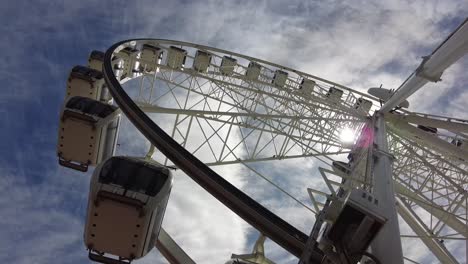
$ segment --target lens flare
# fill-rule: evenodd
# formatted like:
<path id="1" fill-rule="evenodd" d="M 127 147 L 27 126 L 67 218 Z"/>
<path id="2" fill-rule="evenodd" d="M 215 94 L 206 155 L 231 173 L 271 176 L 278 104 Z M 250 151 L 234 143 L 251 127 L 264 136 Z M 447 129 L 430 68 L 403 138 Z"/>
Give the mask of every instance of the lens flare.
<path id="1" fill-rule="evenodd" d="M 341 132 L 340 137 L 340 141 L 341 139 L 342 143 L 354 143 L 355 139 L 355 135 L 354 131 L 349 128 L 344 128 Z"/>

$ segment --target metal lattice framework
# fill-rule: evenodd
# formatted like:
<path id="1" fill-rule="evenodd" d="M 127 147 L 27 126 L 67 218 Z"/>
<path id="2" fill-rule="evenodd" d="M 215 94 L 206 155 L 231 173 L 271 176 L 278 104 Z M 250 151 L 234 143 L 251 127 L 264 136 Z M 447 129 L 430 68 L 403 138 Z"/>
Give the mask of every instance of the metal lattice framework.
<path id="1" fill-rule="evenodd" d="M 114 51 L 115 75 L 140 108 L 156 121 L 182 146 L 210 166 L 241 164 L 252 170 L 250 163 L 266 161 L 313 157 L 330 166 L 334 159 L 342 159 L 351 153 L 351 146 L 344 146 L 340 139 L 340 132 L 346 127 L 359 134 L 371 123 L 370 117 L 379 107 L 379 101 L 374 97 L 335 83 L 279 65 L 223 50 L 183 42 L 159 40 L 138 40 L 125 42 Z M 467 149 L 452 142 L 468 142 L 467 130 L 468 121 L 396 110 L 385 115 L 389 127 L 388 142 L 390 152 L 393 157 L 394 184 L 397 197 L 399 214 L 415 233 L 402 236 L 419 238 L 444 264 L 457 261 L 444 245 L 443 240 L 463 241 L 467 239 L 468 197 L 468 170 Z M 308 189 L 312 202 L 311 209 L 316 215 L 324 204 L 326 197 L 336 192 L 338 187 L 372 189 L 372 179 L 366 176 L 366 170 L 371 166 L 366 161 L 373 144 L 365 144 L 353 148 L 357 166 L 352 175 L 346 175 L 327 168 L 319 168 L 324 183 L 321 189 Z M 162 57 L 154 60 L 147 60 L 138 52 L 126 57 L 121 51 L 125 48 L 140 50 L 143 44 L 159 47 Z M 183 66 L 175 67 L 168 65 L 168 55 L 173 45 L 188 52 Z M 200 71 L 192 67 L 198 50 L 211 54 L 211 60 L 207 69 Z M 237 63 L 230 75 L 222 72 L 222 61 L 224 57 L 236 59 Z M 415 125 L 427 122 L 443 129 L 436 134 L 419 131 Z M 252 79 L 247 72 L 252 61 L 262 67 L 259 75 Z M 359 109 L 356 105 L 360 97 L 373 103 L 369 111 Z M 275 74 L 279 71 L 287 73 L 287 79 L 280 85 L 274 83 Z M 301 82 L 305 79 L 315 82 L 313 90 L 302 89 Z M 335 98 L 330 94 L 331 88 L 343 91 L 341 98 Z M 340 178 L 351 180 L 352 184 L 342 185 Z M 455 152 L 443 151 L 454 148 Z M 428 144 L 427 136 L 433 143 Z"/>

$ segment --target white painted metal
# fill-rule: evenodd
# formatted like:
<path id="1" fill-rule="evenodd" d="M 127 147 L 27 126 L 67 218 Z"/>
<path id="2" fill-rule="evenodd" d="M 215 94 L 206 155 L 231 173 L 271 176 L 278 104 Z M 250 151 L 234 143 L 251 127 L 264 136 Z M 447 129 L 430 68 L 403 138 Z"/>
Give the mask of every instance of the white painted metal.
<path id="1" fill-rule="evenodd" d="M 156 247 L 171 264 L 193 264 L 195 263 L 183 249 L 177 244 L 163 228 L 161 228 L 159 234 L 156 244 Z"/>
<path id="2" fill-rule="evenodd" d="M 438 259 L 442 263 L 458 263 L 452 255 L 443 245 L 440 241 L 436 242 L 435 240 L 431 238 L 428 232 L 428 228 L 421 223 L 416 220 L 416 217 L 412 216 L 410 211 L 400 199 L 397 207 L 399 214 L 412 229 L 419 237 L 423 242 L 432 252 Z"/>
<path id="3" fill-rule="evenodd" d="M 280 70 L 276 70 L 276 71 L 273 78 L 272 83 L 277 86 L 282 87 L 284 86 L 287 80 L 288 74 L 289 73 Z"/>
<path id="4" fill-rule="evenodd" d="M 222 74 L 227 75 L 231 75 L 234 71 L 234 69 L 237 64 L 237 60 L 233 58 L 226 56 L 224 56 L 220 65 L 219 70 Z"/>
<path id="5" fill-rule="evenodd" d="M 380 101 L 384 102 L 388 101 L 391 96 L 392 96 L 394 92 L 395 91 L 391 89 L 372 87 L 374 88 L 369 88 L 368 91 L 369 94 L 374 96 L 380 100 Z M 410 107 L 409 106 L 409 102 L 407 100 L 403 100 L 397 104 L 397 107 L 406 108 Z"/>
<path id="6" fill-rule="evenodd" d="M 255 62 L 250 62 L 246 70 L 246 71 L 245 75 L 247 79 L 252 80 L 257 80 L 260 74 L 261 68 L 260 64 L 259 64 Z"/>
<path id="7" fill-rule="evenodd" d="M 358 111 L 362 111 L 364 114 L 368 114 L 372 106 L 372 102 L 363 98 L 359 98 L 356 102 L 354 106 L 354 108 L 360 110 Z"/>
<path id="8" fill-rule="evenodd" d="M 425 125 L 423 126 L 428 126 L 432 127 L 441 128 L 454 132 L 458 132 L 468 134 L 468 121 L 464 120 L 442 117 L 437 118 L 425 115 L 419 115 L 415 113 L 403 115 L 399 114 L 390 113 L 386 113 L 385 116 L 386 120 L 394 122 L 398 122 L 399 120 L 403 121 L 407 123 Z"/>
<path id="9" fill-rule="evenodd" d="M 468 234 L 465 230 L 467 225 L 461 221 L 463 219 L 447 210 L 443 207 L 437 204 L 413 189 L 410 189 L 394 179 L 394 184 L 395 192 L 401 197 L 407 201 L 411 201 L 412 205 L 410 211 L 415 212 L 414 208 L 416 205 L 420 213 L 422 208 L 424 210 L 429 214 L 442 221 L 452 229 L 467 238 Z M 343 188 L 347 191 L 354 184 L 349 184 L 350 180 L 361 185 L 365 183 L 364 181 L 342 173 L 338 171 L 319 168 L 321 174 L 328 189 L 329 194 L 336 195 L 334 186 Z M 317 194 L 322 196 L 322 199 L 328 195 L 326 192 L 308 189 L 309 194 L 317 211 L 321 210 L 322 204 L 315 201 L 317 200 L 313 194 Z M 345 185 L 339 182 L 331 180 L 329 176 L 331 174 L 338 176 L 346 180 L 347 184 Z M 434 233 L 434 232 L 431 228 L 431 232 Z"/>
<path id="10" fill-rule="evenodd" d="M 122 49 L 117 53 L 115 54 L 116 58 L 120 59 L 121 63 L 119 64 L 121 64 L 119 68 L 121 67 L 122 71 L 115 75 L 121 75 L 123 79 L 124 78 L 133 78 L 137 75 L 135 75 L 135 71 L 139 66 L 139 62 L 136 60 L 140 57 L 140 52 L 131 45 Z"/>
<path id="11" fill-rule="evenodd" d="M 463 162 L 468 163 L 468 150 L 466 150 L 439 138 L 437 136 L 424 131 L 401 120 L 390 123 L 390 126 L 394 127 L 395 131 L 406 138 L 411 138 L 415 141 L 419 143 L 427 146 L 431 146 L 431 148 L 435 149 L 439 152 L 444 154 L 448 158 L 458 160 Z"/>
<path id="12" fill-rule="evenodd" d="M 160 49 L 160 48 L 149 45 L 148 46 L 147 44 L 142 46 L 142 50 L 140 58 L 141 59 L 140 68 L 145 71 L 149 72 L 153 72 L 157 69 L 156 65 L 159 63 L 162 58 L 162 53 Z"/>
<path id="13" fill-rule="evenodd" d="M 168 51 L 167 54 L 167 60 L 166 62 L 168 67 L 175 69 L 179 69 L 183 68 L 185 63 L 187 52 L 183 49 L 173 46 L 171 46 Z"/>
<path id="14" fill-rule="evenodd" d="M 369 117 L 377 109 L 378 103 L 374 98 L 338 84 L 284 67 L 249 57 L 212 48 L 178 42 L 164 41 L 146 41 L 167 55 L 169 48 L 174 45 L 187 51 L 187 65 L 193 65 L 196 50 L 203 49 L 212 55 L 210 70 L 199 72 L 189 68 L 181 69 L 168 67 L 165 63 L 156 65 L 160 71 L 141 75 L 139 90 L 136 102 L 148 113 L 171 118 L 172 125 L 166 130 L 193 154 L 205 153 L 204 160 L 209 165 L 247 164 L 255 162 L 313 157 L 331 165 L 336 154 L 347 154 L 351 151 L 342 147 L 339 137 L 341 129 L 348 127 L 359 133 Z M 433 238 L 462 239 L 466 236 L 466 194 L 460 192 L 468 183 L 467 165 L 446 158 L 445 153 L 428 145 L 421 145 L 419 141 L 404 134 L 399 127 L 389 126 L 387 136 L 389 151 L 395 158 L 393 163 L 395 191 L 409 203 L 407 210 L 413 215 L 423 211 L 427 216 L 417 223 L 427 225 L 427 231 L 434 234 Z M 437 135 L 438 139 L 450 144 L 450 137 L 463 138 L 466 122 L 402 111 L 400 116 L 386 114 L 385 119 L 427 125 L 428 119 L 433 119 L 437 126 L 455 133 L 450 135 Z M 365 175 L 374 166 L 366 161 L 372 154 L 372 146 L 362 147 L 362 154 L 355 157 L 359 164 L 355 174 L 338 176 L 347 180 L 347 188 L 370 188 L 378 183 Z M 316 212 L 323 207 L 323 193 L 332 193 L 343 184 L 324 169 L 321 173 L 330 190 L 312 189 L 309 193 L 315 200 L 312 211 Z M 256 78 L 248 80 L 245 75 L 248 62 L 257 62 L 261 67 L 261 74 Z M 373 102 L 369 114 L 355 108 L 360 98 Z M 274 84 L 275 73 L 279 68 L 288 74 L 283 86 Z M 300 89 L 303 78 L 312 81 L 315 85 L 306 96 Z M 342 91 L 341 100 L 328 100 L 332 86 Z"/>
<path id="15" fill-rule="evenodd" d="M 395 181 L 394 183 L 396 192 L 406 199 L 417 205 L 420 209 L 424 209 L 428 213 L 432 214 L 436 218 L 442 221 L 451 228 L 457 232 L 465 237 L 468 237 L 468 234 L 465 229 L 466 224 L 460 221 L 461 219 L 454 214 L 448 211 L 444 210 L 444 208 L 436 204 L 429 200 L 417 195 L 417 193 L 411 190 L 404 186 L 400 183 Z"/>
<path id="16" fill-rule="evenodd" d="M 311 95 L 315 86 L 315 81 L 304 78 L 301 83 L 300 87 L 299 88 L 302 93 L 306 95 Z"/>
<path id="17" fill-rule="evenodd" d="M 468 19 L 466 19 L 455 32 L 451 35 L 429 56 L 423 57 L 423 61 L 419 67 L 398 89 L 395 93 L 383 106 L 380 111 L 385 113 L 388 112 L 423 86 L 429 81 L 434 82 L 440 81 L 440 78 L 445 70 L 468 52 Z"/>
<path id="18" fill-rule="evenodd" d="M 198 50 L 195 55 L 194 61 L 193 64 L 193 68 L 197 71 L 202 72 L 206 72 L 210 64 L 211 60 L 211 56 L 209 53 L 199 50 Z"/>
<path id="19" fill-rule="evenodd" d="M 67 82 L 66 99 L 75 96 L 80 96 L 90 98 L 95 100 L 99 100 L 103 91 L 105 87 L 103 76 L 100 70 L 95 70 L 95 69 L 82 66 L 75 66 L 70 73 Z"/>
<path id="20" fill-rule="evenodd" d="M 392 178 L 392 166 L 391 168 L 392 159 L 391 155 L 388 151 L 387 135 L 386 130 L 386 123 L 382 114 L 376 114 L 374 122 L 374 126 L 375 132 L 374 143 L 377 147 L 374 152 L 373 179 L 374 182 L 373 193 L 378 200 L 382 212 L 387 220 L 377 236 L 374 240 L 371 247 L 374 255 L 384 264 L 394 264 L 403 263 L 403 256 L 397 215 L 396 210 L 395 195 Z"/>

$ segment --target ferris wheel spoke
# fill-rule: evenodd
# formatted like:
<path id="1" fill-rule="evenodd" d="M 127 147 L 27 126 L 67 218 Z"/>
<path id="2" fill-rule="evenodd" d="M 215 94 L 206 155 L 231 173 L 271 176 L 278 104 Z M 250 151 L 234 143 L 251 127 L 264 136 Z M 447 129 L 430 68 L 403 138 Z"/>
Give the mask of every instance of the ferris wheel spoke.
<path id="1" fill-rule="evenodd" d="M 400 109 L 384 114 L 389 128 L 387 139 L 390 153 L 380 150 L 380 143 L 374 146 L 373 138 L 350 150 L 342 141 L 341 131 L 349 130 L 357 134 L 375 125 L 368 116 L 378 109 L 378 102 L 372 97 L 326 80 L 278 65 L 241 55 L 203 46 L 180 42 L 151 40 L 137 40 L 137 46 L 146 43 L 159 47 L 163 53 L 158 60 L 151 62 L 138 55 L 134 62 L 149 66 L 131 76 L 133 62 L 126 66 L 124 78 L 119 77 L 122 83 L 134 78 L 140 78 L 137 86 L 128 81 L 129 87 L 138 86 L 135 92 L 139 108 L 161 123 L 170 136 L 190 152 L 200 156 L 206 165 L 215 166 L 238 164 L 263 179 L 315 215 L 328 206 L 329 199 L 344 190 L 361 189 L 375 196 L 375 178 L 373 166 L 379 166 L 375 159 L 387 160 L 393 155 L 393 179 L 396 196 L 399 200 L 398 211 L 413 232 L 402 237 L 420 239 L 442 263 L 457 262 L 441 240 L 462 241 L 468 234 L 466 227 L 468 220 L 467 204 L 468 164 L 462 144 L 467 140 L 468 122 L 410 112 Z M 312 203 L 310 207 L 274 181 L 257 166 L 262 162 L 313 157 L 329 165 L 351 153 L 348 157 L 353 168 L 349 175 L 322 168 L 318 169 L 325 184 L 307 190 Z M 204 67 L 197 68 L 195 61 L 200 53 L 212 56 Z M 178 61 L 168 57 L 174 44 L 181 52 Z M 226 57 L 235 61 L 232 71 L 222 67 Z M 368 99 L 370 106 L 363 111 L 358 104 Z M 430 133 L 432 126 L 439 128 L 442 133 Z M 276 74 L 285 74 L 286 78 L 279 82 Z M 310 90 L 304 84 L 306 80 L 314 83 Z M 246 63 L 259 66 L 258 72 L 252 71 L 251 65 Z"/>
<path id="2" fill-rule="evenodd" d="M 317 103 L 312 103 L 312 106 L 310 102 L 304 104 L 303 99 L 302 100 L 291 97 L 290 93 L 286 93 L 284 97 L 266 90 L 255 89 L 250 86 L 243 86 L 240 84 L 224 83 L 223 81 L 215 80 L 209 80 L 208 78 L 209 83 L 219 86 L 220 90 L 224 91 L 229 91 L 239 97 L 232 101 L 242 101 L 238 98 L 242 98 L 243 102 L 251 102 L 255 100 L 251 99 L 256 97 L 251 95 L 259 95 L 266 96 L 271 99 L 275 101 L 283 101 L 287 100 L 289 103 L 289 105 L 293 105 L 297 107 L 301 105 L 307 108 L 311 107 L 325 110 L 349 115 L 358 118 L 356 119 L 361 119 L 364 117 L 349 112 L 349 109 L 342 110 L 344 109 L 337 110 L 337 104 L 333 108 L 328 105 L 324 105 L 324 101 L 323 98 L 319 98 Z M 184 88 L 184 86 L 176 83 L 172 80 L 165 79 L 164 76 L 157 76 L 156 79 L 167 82 L 177 86 L 179 88 Z M 205 95 L 213 99 L 217 99 L 221 102 L 226 103 L 225 101 L 221 101 L 217 98 L 211 97 L 204 91 L 200 88 L 192 89 L 201 95 Z M 263 105 L 263 107 L 271 108 L 271 106 Z M 291 110 L 295 109 L 289 108 Z"/>
<path id="3" fill-rule="evenodd" d="M 290 119 L 284 122 L 278 121 L 277 120 L 276 116 L 270 116 L 254 115 L 256 121 L 257 119 L 257 124 L 247 124 L 244 122 L 239 123 L 236 119 L 231 117 L 245 116 L 247 114 L 235 114 L 215 112 L 212 113 L 208 111 L 180 110 L 165 109 L 157 107 L 149 107 L 143 106 L 142 109 L 148 112 L 155 113 L 155 112 L 184 114 L 186 119 L 190 115 L 201 117 L 205 119 L 225 123 L 229 123 L 243 127 L 273 133 L 284 135 L 288 137 L 292 137 L 302 141 L 306 140 L 303 136 L 310 132 L 311 128 L 305 128 L 310 130 L 304 132 L 302 127 L 294 125 L 294 120 L 287 116 L 285 118 Z M 313 140 L 313 137 L 310 137 L 309 142 L 313 142 L 323 144 L 327 144 L 331 146 L 340 147 L 340 143 L 335 140 L 336 144 L 334 146 L 332 139 L 330 142 Z M 332 118 L 328 119 L 324 118 L 310 118 L 311 120 L 316 119 L 325 122 L 338 122 L 342 120 L 349 120 L 347 119 Z M 214 118 L 200 115 L 211 114 L 219 118 Z M 272 124 L 268 120 L 274 121 L 272 123 L 277 123 L 278 127 L 269 124 Z M 288 129 L 291 133 L 290 134 L 281 132 Z M 268 125 L 269 129 L 265 129 Z"/>
<path id="4" fill-rule="evenodd" d="M 440 117 L 432 118 L 420 116 L 414 114 L 408 113 L 405 115 L 388 114 L 386 115 L 392 128 L 393 133 L 397 134 L 420 145 L 426 146 L 438 152 L 446 159 L 461 163 L 468 165 L 468 152 L 465 148 L 466 135 L 464 135 L 468 129 L 468 122 L 461 120 L 457 121 L 445 120 Z"/>
<path id="5" fill-rule="evenodd" d="M 248 116 L 248 113 L 211 112 L 207 111 L 189 110 L 163 109 L 165 108 L 147 106 L 142 106 L 142 109 L 150 113 L 167 113 L 182 114 L 186 115 L 185 118 L 192 115 L 202 117 L 208 120 L 216 120 L 220 122 L 236 122 L 235 119 L 230 118 L 231 116 L 239 117 Z M 288 116 L 282 116 L 288 121 L 282 122 L 280 116 L 260 115 L 251 114 L 252 120 L 257 120 L 259 124 L 263 124 L 260 129 L 257 124 L 247 124 L 247 122 L 237 122 L 236 124 L 251 128 L 255 127 L 258 130 L 266 131 L 270 132 L 279 131 L 282 129 L 291 127 L 291 120 L 297 120 L 296 118 L 292 119 Z M 309 125 L 312 121 L 308 123 L 297 124 L 296 129 L 297 133 L 294 133 L 297 138 L 303 137 L 308 134 L 312 134 L 308 140 L 309 144 L 312 142 L 324 144 L 327 141 L 321 141 L 313 140 L 314 136 L 319 128 L 311 127 Z M 326 122 L 333 122 L 348 121 L 353 122 L 354 120 L 343 118 L 325 118 L 305 117 L 306 120 L 314 120 Z M 328 142 L 337 142 L 334 146 L 336 147 L 340 147 L 340 143 L 334 134 L 335 139 Z M 267 120 L 271 120 L 279 126 L 277 128 L 273 125 Z M 271 128 L 270 130 L 264 129 L 267 124 Z M 217 118 L 208 117 L 207 115 L 212 116 L 216 116 Z M 334 143 L 329 143 L 332 147 Z M 306 138 L 302 139 L 306 141 Z M 224 119 L 228 118 L 227 121 Z"/>
<path id="6" fill-rule="evenodd" d="M 333 135 L 332 131 L 327 131 L 329 132 L 328 135 Z M 295 116 L 297 116 L 301 113 L 295 113 Z M 248 97 L 243 97 L 246 98 Z M 220 99 L 219 101 L 221 101 Z M 217 99 L 217 98 L 216 97 L 216 99 Z M 270 109 L 271 109 L 271 108 L 270 107 Z M 323 115 L 322 114 L 322 116 L 323 116 Z M 323 128 L 322 127 L 322 129 L 323 129 Z"/>
<path id="7" fill-rule="evenodd" d="M 465 19 L 459 27 L 429 55 L 424 57 L 422 63 L 394 93 L 381 109 L 382 112 L 388 112 L 396 106 L 402 101 L 422 87 L 428 82 L 438 82 L 444 71 L 454 63 L 465 55 L 468 51 L 467 45 L 468 41 L 468 19 Z"/>
<path id="8" fill-rule="evenodd" d="M 395 143 L 400 145 L 400 148 L 395 148 L 394 150 L 397 161 L 394 166 L 398 169 L 401 163 L 408 168 L 414 168 L 414 170 L 421 168 L 426 171 L 434 173 L 438 176 L 438 182 L 444 182 L 449 185 L 452 190 L 456 190 L 461 193 L 465 192 L 463 186 L 468 183 L 468 171 L 461 169 L 464 167 L 457 166 L 449 161 L 441 159 L 440 155 L 434 153 L 426 148 L 403 139 L 400 137 L 394 135 L 390 137 Z M 420 174 L 417 176 L 425 178 L 424 174 Z M 406 166 L 408 165 L 414 165 L 412 166 Z"/>
<path id="9" fill-rule="evenodd" d="M 415 233 L 418 237 L 431 251 L 437 258 L 441 263 L 458 263 L 451 253 L 448 251 L 441 241 L 443 241 L 432 236 L 431 237 L 431 232 L 427 226 L 424 223 L 404 200 L 400 200 L 397 209 L 399 214 Z"/>
<path id="10" fill-rule="evenodd" d="M 312 151 L 310 147 L 302 144 L 302 139 L 283 133 L 284 127 L 275 128 L 275 130 L 255 127 L 253 130 L 250 126 L 247 135 L 245 132 L 245 127 L 238 126 L 238 123 L 234 117 L 222 122 L 205 117 L 206 126 L 200 125 L 196 127 L 205 134 L 205 140 L 192 152 L 196 153 L 199 149 L 216 135 L 223 143 L 219 157 L 223 157 L 216 160 L 219 162 L 227 161 L 226 158 L 236 149 L 240 146 L 247 143 L 246 142 L 250 137 L 254 137 L 255 142 L 259 142 L 269 134 L 271 135 L 271 139 L 267 140 L 263 145 L 259 143 L 252 147 L 255 151 L 251 151 L 249 146 L 243 146 L 248 150 L 249 154 L 246 158 L 248 160 L 253 160 L 258 159 L 265 160 L 266 157 L 272 157 L 276 159 L 288 158 L 289 156 L 300 157 L 300 155 L 295 154 L 287 155 L 287 151 L 291 151 L 295 147 L 302 147 L 301 155 L 305 156 L 332 155 L 349 153 L 349 151 L 341 151 L 329 152 Z M 237 143 L 231 143 L 230 151 L 224 154 L 224 151 L 228 145 L 228 137 L 223 138 L 219 132 L 224 128 L 227 123 L 229 125 L 227 134 L 229 135 L 235 126 L 240 132 L 243 135 Z M 295 142 L 287 149 L 283 147 L 283 154 L 278 149 L 274 152 L 266 151 L 270 146 L 275 146 L 278 142 L 279 137 L 283 138 L 279 142 L 284 146 L 288 140 Z M 209 120 L 215 121 L 215 123 L 223 123 L 216 129 Z M 181 140 L 186 143 L 188 138 L 187 135 Z M 268 126 L 267 122 L 263 122 L 263 127 Z M 307 153 L 309 152 L 313 152 L 313 155 Z M 196 121 L 198 118 L 196 115 L 195 117 Z M 210 131 L 206 132 L 208 128 Z M 240 158 L 236 156 L 235 159 Z M 221 155 L 222 152 L 225 156 Z M 275 149 L 278 147 L 272 147 Z"/>
<path id="11" fill-rule="evenodd" d="M 468 236 L 468 234 L 464 228 L 465 224 L 461 221 L 466 221 L 466 217 L 462 214 L 466 211 L 461 208 L 457 208 L 457 210 L 450 210 L 449 206 L 446 205 L 447 201 L 445 196 L 441 195 L 444 199 L 442 204 L 436 199 L 431 199 L 431 197 L 423 194 L 410 186 L 406 187 L 406 183 L 395 181 L 396 192 L 404 196 L 408 201 L 411 206 L 416 206 L 426 212 L 430 218 L 431 223 L 427 224 L 431 227 L 432 233 L 436 233 L 437 224 L 431 224 L 434 217 L 438 222 L 442 222 L 460 234 L 466 237 Z"/>

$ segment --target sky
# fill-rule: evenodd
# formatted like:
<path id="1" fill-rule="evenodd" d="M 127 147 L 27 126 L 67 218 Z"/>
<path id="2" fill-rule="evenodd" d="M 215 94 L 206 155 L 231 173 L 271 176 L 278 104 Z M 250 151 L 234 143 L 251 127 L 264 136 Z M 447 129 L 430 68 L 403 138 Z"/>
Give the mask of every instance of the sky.
<path id="1" fill-rule="evenodd" d="M 468 2 L 457 0 L 406 1 L 402 0 L 378 1 L 156 1 L 29 1 L 6 1 L 0 10 L 0 33 L 3 37 L 0 46 L 3 62 L 0 67 L 0 134 L 0 260 L 4 263 L 89 263 L 82 238 L 90 174 L 84 175 L 58 166 L 56 152 L 58 121 L 69 72 L 74 65 L 85 64 L 91 50 L 105 50 L 119 40 L 142 37 L 179 40 L 207 45 L 248 55 L 300 70 L 363 91 L 370 87 L 397 88 L 419 64 L 422 56 L 427 55 L 466 18 Z M 257 235 L 246 223 L 204 192 L 184 175 L 177 175 L 164 223 L 167 230 L 198 263 L 224 263 L 233 253 L 248 253 Z M 466 72 L 468 61 L 466 56 L 445 72 L 440 83 L 428 85 L 409 99 L 411 111 L 445 115 L 467 119 L 468 79 Z M 314 221 L 310 213 L 280 195 L 271 195 L 275 190 L 240 168 L 216 168 L 226 178 L 305 232 L 309 232 Z M 303 187 L 312 184 L 304 175 L 317 167 L 312 159 L 305 162 L 271 163 L 260 167 L 275 170 L 275 179 L 306 202 L 307 194 Z M 147 144 L 128 123 L 122 131 L 123 153 L 139 153 L 138 147 Z M 279 263 L 297 263 L 295 259 L 269 241 L 266 254 Z M 435 259 L 420 250 L 406 252 L 423 263 L 436 263 Z M 145 259 L 134 263 L 165 263 L 154 249 Z M 288 179 L 279 176 L 288 171 Z M 288 168 L 299 168 L 291 173 Z"/>

